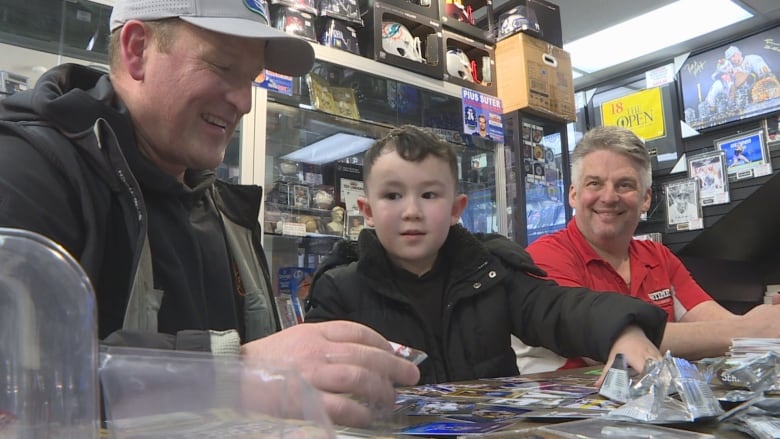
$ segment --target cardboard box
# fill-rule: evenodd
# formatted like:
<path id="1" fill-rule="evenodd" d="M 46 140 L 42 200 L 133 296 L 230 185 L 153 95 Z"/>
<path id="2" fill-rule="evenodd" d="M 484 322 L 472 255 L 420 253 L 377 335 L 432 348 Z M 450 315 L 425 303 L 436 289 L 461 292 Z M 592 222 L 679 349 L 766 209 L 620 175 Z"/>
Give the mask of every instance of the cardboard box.
<path id="1" fill-rule="evenodd" d="M 497 42 L 495 54 L 498 96 L 502 101 L 504 114 L 517 110 L 526 110 L 542 117 L 570 122 L 576 120 L 573 76 L 570 56 L 567 52 L 551 44 L 521 33 Z"/>

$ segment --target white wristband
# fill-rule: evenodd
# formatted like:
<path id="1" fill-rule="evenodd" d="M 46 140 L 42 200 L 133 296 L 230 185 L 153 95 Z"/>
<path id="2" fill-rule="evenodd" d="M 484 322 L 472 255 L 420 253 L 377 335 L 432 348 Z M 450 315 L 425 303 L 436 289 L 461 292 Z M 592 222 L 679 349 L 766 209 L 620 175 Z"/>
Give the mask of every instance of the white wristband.
<path id="1" fill-rule="evenodd" d="M 240 355 L 240 338 L 238 333 L 236 330 L 216 331 L 210 330 L 210 342 L 211 352 L 215 355 Z"/>

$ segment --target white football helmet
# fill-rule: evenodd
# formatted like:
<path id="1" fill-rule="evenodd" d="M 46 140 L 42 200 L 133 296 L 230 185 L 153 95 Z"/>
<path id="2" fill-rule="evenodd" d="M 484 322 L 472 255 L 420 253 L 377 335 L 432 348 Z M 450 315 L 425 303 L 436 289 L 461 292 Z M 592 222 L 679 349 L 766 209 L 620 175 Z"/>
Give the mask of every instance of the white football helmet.
<path id="1" fill-rule="evenodd" d="M 382 47 L 384 51 L 393 55 L 400 56 L 414 61 L 423 63 L 425 61 L 421 54 L 421 42 L 419 37 L 413 36 L 409 30 L 402 24 L 395 22 L 383 22 L 382 27 Z"/>
<path id="2" fill-rule="evenodd" d="M 474 82 L 473 80 L 470 61 L 466 54 L 459 48 L 450 48 L 447 52 L 447 71 L 450 76 L 469 82 Z"/>

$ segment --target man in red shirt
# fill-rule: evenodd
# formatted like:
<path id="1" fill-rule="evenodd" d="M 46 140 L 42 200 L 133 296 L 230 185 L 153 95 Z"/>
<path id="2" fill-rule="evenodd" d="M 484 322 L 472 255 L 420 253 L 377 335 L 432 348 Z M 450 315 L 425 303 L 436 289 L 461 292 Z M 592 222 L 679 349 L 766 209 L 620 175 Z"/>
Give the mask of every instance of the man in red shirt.
<path id="1" fill-rule="evenodd" d="M 601 291 L 615 291 L 638 298 L 663 308 L 669 319 L 661 347 L 662 352 L 669 350 L 676 356 L 691 359 L 723 355 L 734 337 L 780 337 L 780 308 L 772 305 L 759 305 L 743 316 L 733 314 L 714 301 L 695 281 L 679 259 L 660 243 L 634 239 L 633 235 L 642 215 L 650 208 L 652 173 L 650 158 L 643 142 L 629 130 L 617 127 L 598 127 L 587 132 L 572 154 L 572 183 L 569 194 L 569 202 L 576 214 L 564 230 L 539 238 L 527 248 L 537 265 L 546 271 L 550 278 L 565 286 L 582 286 Z M 526 347 L 514 339 L 521 374 L 584 365 L 579 359 L 565 359 L 540 348 Z"/>

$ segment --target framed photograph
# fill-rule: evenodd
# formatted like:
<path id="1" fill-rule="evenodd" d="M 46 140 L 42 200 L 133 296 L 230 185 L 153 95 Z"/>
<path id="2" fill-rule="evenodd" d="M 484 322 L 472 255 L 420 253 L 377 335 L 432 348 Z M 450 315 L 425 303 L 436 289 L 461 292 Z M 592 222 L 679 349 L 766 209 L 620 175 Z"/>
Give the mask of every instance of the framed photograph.
<path id="1" fill-rule="evenodd" d="M 364 186 L 364 182 L 362 181 L 345 178 L 340 178 L 340 199 L 344 204 L 347 211 L 358 211 L 358 205 L 357 201 L 359 197 L 365 196 Z"/>
<path id="2" fill-rule="evenodd" d="M 720 150 L 725 152 L 728 177 L 731 181 L 757 177 L 772 174 L 772 169 L 767 146 L 765 140 L 763 127 L 739 134 L 719 139 L 714 142 L 716 150 Z"/>
<path id="3" fill-rule="evenodd" d="M 357 240 L 361 230 L 365 227 L 365 217 L 358 212 L 353 212 L 348 215 L 347 221 L 347 225 L 346 234 L 348 239 L 353 240 Z"/>
<path id="4" fill-rule="evenodd" d="M 294 207 L 299 208 L 310 208 L 310 196 L 309 187 L 304 185 L 293 185 L 293 193 Z"/>
<path id="5" fill-rule="evenodd" d="M 671 182 L 664 183 L 664 192 L 666 201 L 667 221 L 667 228 L 671 231 L 679 231 L 694 230 L 703 228 L 703 220 L 700 201 L 699 203 L 699 186 L 698 182 L 694 177 Z"/>
<path id="6" fill-rule="evenodd" d="M 764 125 L 766 132 L 766 136 L 768 145 L 772 145 L 780 141 L 780 115 L 778 115 L 764 120 Z"/>
<path id="7" fill-rule="evenodd" d="M 724 151 L 718 150 L 692 156 L 688 158 L 688 163 L 689 177 L 697 180 L 699 187 L 699 196 L 701 206 L 725 204 L 730 202 L 730 196 L 728 186 L 728 181 L 726 167 L 726 156 Z"/>
<path id="8" fill-rule="evenodd" d="M 719 126 L 749 118 L 773 113 L 780 109 L 780 82 L 772 72 L 777 72 L 780 67 L 780 53 L 773 42 L 780 41 L 780 25 L 771 29 L 720 46 L 689 57 L 683 63 L 679 71 L 679 78 L 685 122 L 693 129 L 698 130 Z"/>

